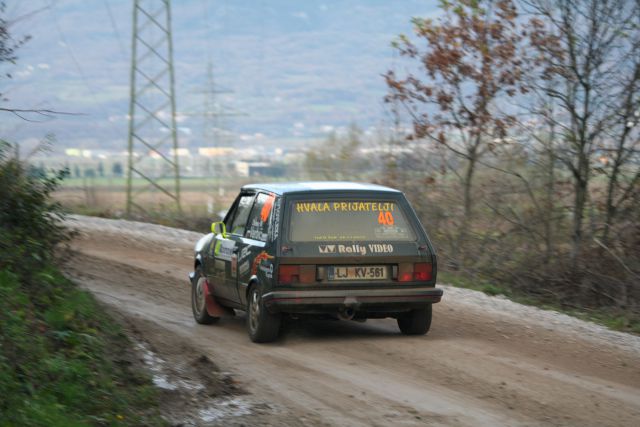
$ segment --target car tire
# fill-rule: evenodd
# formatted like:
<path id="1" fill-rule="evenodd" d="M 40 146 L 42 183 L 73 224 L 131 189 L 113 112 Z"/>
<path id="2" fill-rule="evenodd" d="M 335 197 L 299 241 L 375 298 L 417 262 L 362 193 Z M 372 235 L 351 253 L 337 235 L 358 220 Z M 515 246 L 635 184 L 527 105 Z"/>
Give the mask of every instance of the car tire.
<path id="1" fill-rule="evenodd" d="M 277 339 L 280 330 L 281 320 L 281 315 L 270 313 L 264 304 L 262 297 L 262 287 L 255 283 L 250 289 L 248 294 L 247 321 L 247 328 L 250 339 L 254 342 L 259 343 L 271 342 Z"/>
<path id="2" fill-rule="evenodd" d="M 195 276 L 192 283 L 191 299 L 192 311 L 195 321 L 200 324 L 211 324 L 216 322 L 221 318 L 212 316 L 208 312 L 206 306 L 206 302 L 204 288 L 207 282 L 206 278 L 202 272 L 202 268 L 198 266 L 195 271 Z"/>
<path id="3" fill-rule="evenodd" d="M 421 309 L 414 309 L 398 318 L 397 321 L 400 331 L 406 335 L 423 335 L 427 333 L 430 328 L 432 317 L 432 305 L 431 304 Z"/>

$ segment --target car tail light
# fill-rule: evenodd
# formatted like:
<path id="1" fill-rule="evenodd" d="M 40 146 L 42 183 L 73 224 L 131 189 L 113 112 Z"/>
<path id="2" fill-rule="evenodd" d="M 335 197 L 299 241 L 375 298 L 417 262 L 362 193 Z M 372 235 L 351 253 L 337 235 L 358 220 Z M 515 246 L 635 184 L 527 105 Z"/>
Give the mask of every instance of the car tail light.
<path id="1" fill-rule="evenodd" d="M 287 285 L 300 283 L 305 284 L 310 284 L 316 281 L 316 265 L 280 265 L 278 271 L 278 283 Z"/>
<path id="2" fill-rule="evenodd" d="M 297 265 L 280 265 L 278 269 L 278 282 L 282 284 L 287 284 L 285 285 L 293 284 L 299 282 L 300 278 L 300 267 Z"/>
<path id="3" fill-rule="evenodd" d="M 432 263 L 400 263 L 398 266 L 398 282 L 423 281 L 430 281 L 432 278 Z"/>
<path id="4" fill-rule="evenodd" d="M 432 263 L 414 263 L 413 279 L 416 281 L 428 281 L 432 279 Z"/>
<path id="5" fill-rule="evenodd" d="M 398 275 L 398 281 L 402 282 L 406 282 L 414 280 L 413 279 L 413 264 L 411 263 L 401 263 L 399 264 Z"/>
<path id="6" fill-rule="evenodd" d="M 310 284 L 316 282 L 316 265 L 300 265 L 300 274 L 299 278 L 301 283 L 306 284 Z"/>

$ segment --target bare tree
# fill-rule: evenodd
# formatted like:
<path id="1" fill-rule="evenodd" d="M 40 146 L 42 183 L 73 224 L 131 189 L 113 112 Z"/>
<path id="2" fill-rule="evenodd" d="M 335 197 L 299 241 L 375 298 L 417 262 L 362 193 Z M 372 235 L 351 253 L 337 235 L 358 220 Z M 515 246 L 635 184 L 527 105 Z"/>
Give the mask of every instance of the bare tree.
<path id="1" fill-rule="evenodd" d="M 514 121 L 513 115 L 501 111 L 498 104 L 503 97 L 512 97 L 527 90 L 522 83 L 523 65 L 519 49 L 523 38 L 515 6 L 511 0 L 458 0 L 442 2 L 443 15 L 435 21 L 417 18 L 413 19 L 416 42 L 402 35 L 396 46 L 402 55 L 416 61 L 419 74 L 409 72 L 403 77 L 392 71 L 386 72 L 386 81 L 390 90 L 387 101 L 402 104 L 413 121 L 412 139 L 425 139 L 450 150 L 467 163 L 461 179 L 463 190 L 463 217 L 456 246 L 464 258 L 464 246 L 473 216 L 473 183 L 477 167 L 483 156 L 503 140 Z"/>
<path id="2" fill-rule="evenodd" d="M 630 68 L 626 81 L 621 82 L 623 90 L 620 98 L 615 99 L 616 103 L 611 106 L 614 112 L 612 123 L 607 132 L 608 138 L 605 142 L 609 144 L 600 147 L 602 154 L 603 168 L 608 180 L 606 194 L 604 228 L 602 237 L 605 245 L 609 244 L 610 231 L 614 225 L 620 208 L 631 199 L 640 196 L 640 51 L 636 50 L 637 56 L 631 61 Z M 640 44 L 640 37 L 637 37 L 636 43 Z M 640 21 L 640 13 L 636 16 Z"/>
<path id="3" fill-rule="evenodd" d="M 574 187 L 572 237 L 572 261 L 576 264 L 582 252 L 585 214 L 589 197 L 590 183 L 594 169 L 594 157 L 600 148 L 609 145 L 609 130 L 620 120 L 619 99 L 624 99 L 630 86 L 623 82 L 629 82 L 630 62 L 639 57 L 637 17 L 640 13 L 638 1 L 620 0 L 524 0 L 522 4 L 528 12 L 536 15 L 534 36 L 544 34 L 544 42 L 533 41 L 531 49 L 544 59 L 543 79 L 555 83 L 541 85 L 536 88 L 557 101 L 557 112 L 553 120 L 562 142 L 557 152 L 557 157 L 570 171 Z"/>
<path id="4" fill-rule="evenodd" d="M 502 168 L 503 172 L 512 175 L 517 175 L 524 185 L 526 195 L 535 211 L 535 221 L 529 224 L 530 228 L 541 224 L 540 235 L 544 249 L 544 262 L 547 266 L 553 257 L 554 243 L 558 239 L 555 235 L 557 216 L 557 183 L 558 175 L 556 155 L 558 139 L 554 117 L 554 100 L 542 93 L 540 97 L 529 96 L 525 105 L 518 105 L 523 112 L 519 118 L 517 127 L 514 133 L 518 133 L 521 137 L 520 146 L 525 147 L 533 154 L 528 160 L 533 167 L 528 168 L 529 175 L 525 176 L 517 172 Z"/>

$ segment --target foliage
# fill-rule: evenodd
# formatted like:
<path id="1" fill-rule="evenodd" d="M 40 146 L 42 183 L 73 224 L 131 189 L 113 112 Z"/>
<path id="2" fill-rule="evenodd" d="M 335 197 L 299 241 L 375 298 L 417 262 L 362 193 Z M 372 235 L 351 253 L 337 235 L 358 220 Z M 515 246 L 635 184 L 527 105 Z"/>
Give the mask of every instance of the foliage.
<path id="1" fill-rule="evenodd" d="M 413 119 L 414 130 L 411 139 L 429 138 L 454 150 L 480 144 L 475 150 L 491 149 L 491 143 L 485 143 L 484 137 L 500 138 L 506 136 L 507 127 L 516 118 L 500 111 L 495 103 L 501 95 L 513 96 L 520 92 L 526 92 L 526 86 L 522 83 L 523 69 L 520 28 L 517 23 L 518 14 L 512 1 L 459 1 L 445 3 L 443 14 L 436 23 L 430 19 L 413 18 L 414 30 L 418 43 L 403 35 L 395 45 L 401 54 L 419 62 L 421 74 L 417 75 L 410 73 L 402 79 L 392 70 L 385 75 L 390 91 L 388 101 L 399 101 L 405 104 Z M 457 137 L 461 143 L 457 145 L 451 140 Z M 460 151 L 459 155 L 466 157 L 467 153 Z"/>
<path id="2" fill-rule="evenodd" d="M 518 170 L 524 180 L 490 169 L 480 171 L 476 181 L 476 197 L 481 201 L 471 234 L 466 242 L 468 253 L 472 254 L 463 267 L 451 260 L 457 242 L 456 234 L 461 212 L 460 184 L 455 177 L 455 171 L 431 175 L 422 170 L 400 169 L 383 176 L 378 182 L 401 189 L 407 194 L 436 247 L 439 258 L 439 279 L 445 283 L 452 282 L 490 293 L 501 293 L 516 299 L 570 311 L 582 311 L 595 318 L 599 312 L 606 323 L 610 314 L 627 320 L 619 325 L 632 331 L 640 322 L 640 226 L 637 220 L 638 204 L 626 215 L 620 215 L 624 222 L 614 226 L 615 243 L 604 249 L 595 242 L 602 242 L 596 236 L 582 254 L 584 262 L 579 268 L 571 265 L 571 218 L 562 202 L 572 195 L 572 186 L 566 175 L 560 174 L 556 179 L 552 214 L 550 218 L 552 229 L 550 252 L 546 252 L 546 223 L 549 219 L 546 210 L 537 208 L 527 191 L 533 192 L 534 200 L 543 199 L 547 190 L 545 176 L 540 176 L 536 157 L 522 153 L 518 156 L 494 158 L 495 165 Z M 604 199 L 604 191 L 600 183 L 600 192 L 594 192 L 592 200 L 595 205 Z M 594 209 L 591 215 L 604 215 L 602 211 Z"/>
<path id="3" fill-rule="evenodd" d="M 16 50 L 29 39 L 28 37 L 17 40 L 12 37 L 9 31 L 9 23 L 3 16 L 6 9 L 6 1 L 0 1 L 0 63 L 5 62 L 15 63 L 16 59 Z"/>
<path id="4" fill-rule="evenodd" d="M 67 174 L 66 170 L 55 172 L 51 178 L 34 172 L 24 163 L 10 155 L 10 145 L 0 140 L 0 270 L 9 269 L 25 279 L 29 284 L 31 273 L 36 265 L 47 265 L 52 259 L 55 246 L 69 238 L 67 232 L 61 223 L 62 211 L 59 204 L 50 200 L 50 195 Z"/>
<path id="5" fill-rule="evenodd" d="M 111 319 L 106 316 L 88 293 L 77 289 L 54 268 L 50 267 L 37 272 L 33 278 L 38 284 L 38 293 L 27 290 L 19 276 L 6 270 L 0 271 L 0 397 L 0 425 L 41 426 L 126 425 L 140 425 L 159 424 L 152 414 L 155 400 L 154 388 L 148 379 L 132 371 L 116 357 L 131 345 Z"/>
<path id="6" fill-rule="evenodd" d="M 60 222 L 62 215 L 59 205 L 50 201 L 49 197 L 66 173 L 60 172 L 51 177 L 38 173 L 10 155 L 6 143 L 0 150 L 0 426 L 158 425 L 163 422 L 154 415 L 155 395 L 150 380 L 129 369 L 130 362 L 122 358 L 131 344 L 88 293 L 78 289 L 61 275 L 53 263 L 55 246 L 67 239 L 68 235 Z"/>
<path id="7" fill-rule="evenodd" d="M 640 3 L 621 0 L 556 1 L 523 0 L 516 4 L 508 0 L 453 0 L 442 2 L 443 17 L 436 21 L 414 19 L 415 33 L 413 40 L 403 36 L 397 46 L 407 60 L 409 75 L 402 77 L 391 71 L 386 75 L 392 108 L 412 123 L 413 133 L 403 145 L 425 159 L 417 168 L 389 168 L 379 181 L 402 189 L 408 194 L 420 194 L 413 203 L 438 248 L 442 268 L 466 283 L 490 283 L 484 290 L 490 293 L 500 292 L 546 305 L 585 312 L 605 312 L 625 321 L 613 322 L 633 330 L 640 320 L 640 122 Z"/>
<path id="8" fill-rule="evenodd" d="M 13 64 L 14 64 L 17 58 L 16 54 L 16 50 L 21 46 L 28 41 L 30 37 L 26 36 L 20 39 L 16 39 L 9 33 L 9 23 L 4 16 L 6 8 L 6 1 L 0 1 L 0 65 L 7 62 Z M 2 92 L 0 92 L 0 101 L 7 101 Z M 3 77 L 8 78 L 12 77 L 10 73 L 4 73 Z"/>
<path id="9" fill-rule="evenodd" d="M 460 176 L 464 192 L 463 203 L 464 213 L 459 228 L 457 249 L 463 250 L 474 211 L 473 183 L 478 165 L 486 155 L 504 143 L 508 130 L 517 120 L 501 106 L 502 98 L 510 98 L 528 90 L 523 81 L 525 67 L 522 42 L 524 30 L 518 19 L 516 7 L 511 0 L 460 0 L 442 3 L 443 14 L 436 20 L 413 18 L 416 42 L 403 35 L 395 45 L 401 55 L 418 63 L 418 72 L 400 76 L 390 70 L 385 77 L 389 89 L 388 102 L 401 104 L 411 119 L 413 128 L 409 140 L 425 139 L 435 145 L 436 149 L 446 148 L 465 161 L 465 170 Z"/>

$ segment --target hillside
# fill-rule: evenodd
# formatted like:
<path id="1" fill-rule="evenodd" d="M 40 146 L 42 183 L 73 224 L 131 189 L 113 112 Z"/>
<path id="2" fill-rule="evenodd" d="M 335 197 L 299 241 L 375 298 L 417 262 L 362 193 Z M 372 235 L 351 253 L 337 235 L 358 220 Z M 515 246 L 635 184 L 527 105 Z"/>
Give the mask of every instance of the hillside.
<path id="1" fill-rule="evenodd" d="M 390 41 L 398 34 L 410 31 L 410 17 L 435 13 L 436 4 L 415 0 L 390 2 L 365 0 L 309 2 L 249 0 L 245 2 L 188 0 L 173 3 L 173 20 L 178 106 L 179 113 L 189 114 L 180 121 L 182 146 L 203 145 L 203 118 L 192 115 L 203 110 L 203 93 L 206 83 L 207 58 L 211 56 L 217 88 L 231 91 L 217 96 L 220 104 L 247 115 L 223 119 L 222 126 L 235 132 L 234 140 L 254 144 L 270 140 L 304 141 L 355 121 L 365 128 L 380 123 L 385 117 L 382 99 L 386 90 L 381 76 L 394 62 Z M 60 146 L 119 149 L 125 146 L 129 91 L 131 11 L 131 0 L 113 0 L 98 2 L 37 0 L 30 2 L 9 1 L 7 12 L 14 19 L 35 10 L 45 9 L 12 25 L 14 35 L 30 34 L 33 39 L 19 51 L 19 63 L 9 70 L 14 78 L 3 82 L 12 106 L 25 108 L 38 106 L 86 114 L 82 116 L 65 116 L 26 128 L 18 118 L 3 120 L 0 131 L 4 137 L 24 141 L 51 132 L 56 134 Z"/>

